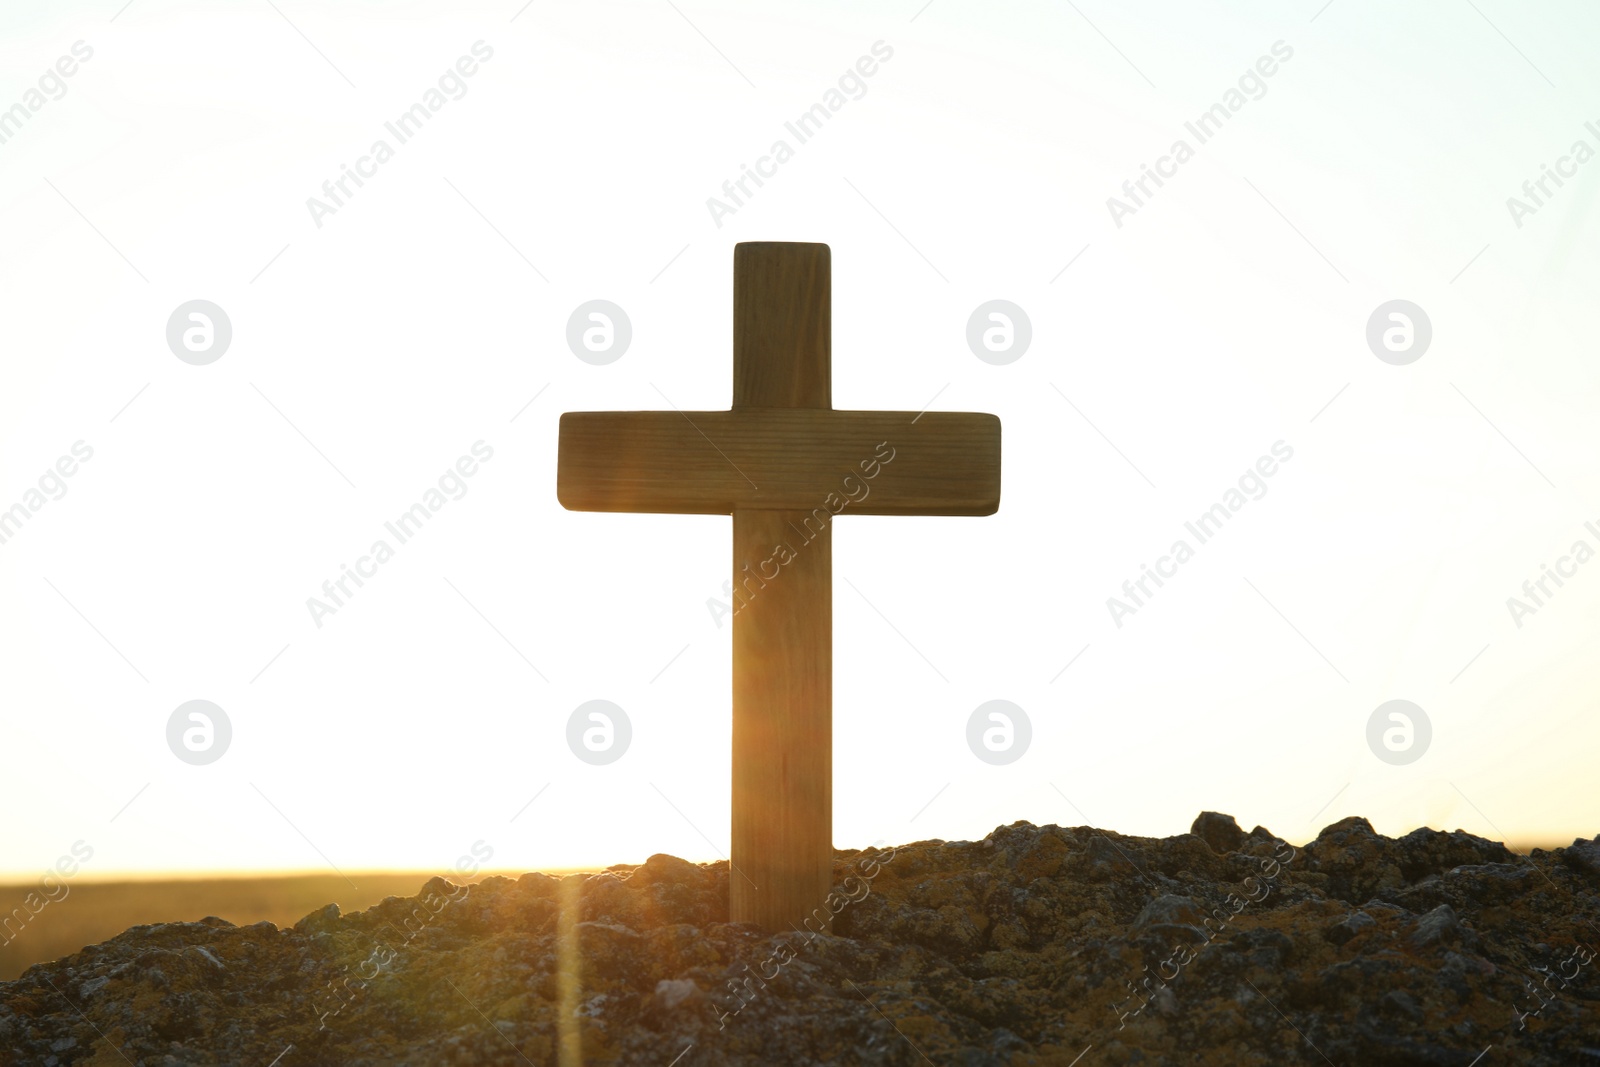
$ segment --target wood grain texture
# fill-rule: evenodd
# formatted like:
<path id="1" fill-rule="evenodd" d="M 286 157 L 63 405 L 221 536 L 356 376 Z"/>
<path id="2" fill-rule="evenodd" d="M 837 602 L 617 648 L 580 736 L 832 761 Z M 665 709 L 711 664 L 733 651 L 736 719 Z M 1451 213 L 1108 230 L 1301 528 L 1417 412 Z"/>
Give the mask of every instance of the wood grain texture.
<path id="1" fill-rule="evenodd" d="M 802 522 L 802 512 L 739 508 L 733 512 L 735 611 L 732 621 L 732 771 L 730 920 L 752 922 L 769 931 L 787 930 L 811 917 L 808 928 L 818 933 L 832 927 L 826 903 L 832 881 L 832 734 L 831 523 L 805 542 L 790 524 Z M 785 564 L 762 566 L 782 541 L 794 546 L 793 558 Z"/>
<path id="2" fill-rule="evenodd" d="M 730 411 L 571 412 L 561 415 L 557 491 L 561 504 L 573 510 L 731 514 L 736 507 L 802 510 L 824 507 L 829 494 L 845 494 L 845 477 L 861 482 L 886 442 L 894 457 L 865 482 L 866 496 L 846 509 L 847 514 L 904 515 L 988 515 L 997 511 L 1000 496 L 1001 428 L 997 416 L 974 413 L 839 411 L 747 407 Z"/>
<path id="3" fill-rule="evenodd" d="M 832 876 L 832 738 L 831 521 L 795 548 L 796 556 L 777 570 L 769 560 L 777 543 L 800 540 L 789 526 L 825 497 L 810 496 L 793 511 L 775 510 L 785 495 L 775 484 L 827 464 L 815 452 L 821 441 L 838 442 L 831 405 L 831 260 L 826 244 L 747 243 L 735 248 L 733 412 L 721 413 L 709 430 L 691 415 L 680 419 L 702 442 L 696 458 L 711 452 L 722 466 L 714 473 L 698 466 L 687 480 L 709 488 L 730 472 L 739 480 L 733 494 L 712 493 L 733 505 L 734 581 L 739 585 L 733 621 L 731 866 L 730 919 L 775 931 L 789 929 L 820 907 L 811 927 L 832 930 L 826 903 Z M 731 437 L 728 442 L 756 472 L 706 444 Z M 761 477 L 771 476 L 763 497 Z"/>
<path id="4" fill-rule="evenodd" d="M 777 407 L 823 409 L 831 408 L 831 252 L 826 244 L 754 242 L 736 244 L 734 262 L 733 407 Z"/>

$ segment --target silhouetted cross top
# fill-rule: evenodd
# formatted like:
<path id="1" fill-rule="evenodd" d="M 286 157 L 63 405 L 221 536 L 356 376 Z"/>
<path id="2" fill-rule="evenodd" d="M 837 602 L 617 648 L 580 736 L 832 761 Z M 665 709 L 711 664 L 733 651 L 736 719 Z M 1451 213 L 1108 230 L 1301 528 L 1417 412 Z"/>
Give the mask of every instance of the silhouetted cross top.
<path id="1" fill-rule="evenodd" d="M 831 252 L 824 243 L 738 243 L 734 256 L 733 401 L 729 411 L 567 412 L 560 419 L 557 498 L 571 510 L 732 515 L 733 522 L 732 803 L 730 918 L 778 932 L 825 914 L 832 874 L 831 521 L 841 512 L 884 515 L 989 515 L 999 504 L 1001 428 L 997 416 L 979 413 L 836 411 L 831 408 Z"/>

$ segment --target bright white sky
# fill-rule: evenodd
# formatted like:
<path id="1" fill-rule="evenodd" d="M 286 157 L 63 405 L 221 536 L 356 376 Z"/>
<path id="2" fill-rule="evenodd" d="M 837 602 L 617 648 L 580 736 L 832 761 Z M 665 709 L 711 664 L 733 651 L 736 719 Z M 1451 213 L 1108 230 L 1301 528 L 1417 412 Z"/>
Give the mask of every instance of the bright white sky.
<path id="1" fill-rule="evenodd" d="M 33 879 L 80 838 L 95 850 L 82 872 L 447 868 L 481 839 L 507 869 L 637 862 L 656 851 L 712 860 L 728 843 L 730 633 L 705 608 L 727 577 L 728 519 L 566 513 L 555 500 L 557 418 L 570 409 L 724 408 L 730 400 L 731 249 L 738 240 L 817 240 L 833 246 L 835 406 L 995 412 L 1004 424 L 1004 499 L 992 518 L 843 518 L 835 535 L 835 843 L 975 838 L 1017 818 L 1171 835 L 1209 807 L 1298 841 L 1350 813 L 1394 834 L 1424 825 L 1558 844 L 1600 829 L 1592 771 L 1600 565 L 1585 565 L 1518 627 L 1505 602 L 1599 522 L 1597 162 L 1583 166 L 1517 227 L 1505 201 L 1594 131 L 1600 13 L 1585 5 L 1307 3 L 1210 6 L 960 2 L 763 6 L 705 2 L 336 5 L 110 2 L 7 6 L 0 18 L 0 109 L 20 102 L 80 39 L 94 54 L 1 147 L 0 508 L 10 508 L 80 439 L 94 454 L 0 549 L 4 876 Z M 319 630 L 305 606 L 479 440 L 494 457 Z M 1294 457 L 1120 629 L 1105 606 L 1279 440 Z M 1106 206 L 1280 40 L 1293 57 L 1119 229 Z M 360 157 L 479 40 L 494 54 L 320 229 L 305 202 Z M 582 363 L 566 347 L 567 317 L 591 298 L 615 302 L 632 320 L 632 346 L 610 365 Z M 964 339 L 968 315 L 991 298 L 1015 302 L 1032 320 L 1031 348 L 1007 366 L 979 361 Z M 566 748 L 567 716 L 593 698 L 625 708 L 634 736 L 622 759 L 591 767 Z M 1034 736 L 1021 760 L 993 767 L 967 749 L 967 718 L 994 698 L 1025 708 Z M 181 363 L 164 338 L 174 308 L 212 300 L 232 319 L 232 347 L 210 366 Z M 222 759 L 192 767 L 167 749 L 168 716 L 195 698 L 224 708 L 234 735 Z M 1364 338 L 1374 308 L 1412 300 L 1432 319 L 1432 347 L 1405 367 L 1379 361 Z M 1391 698 L 1422 706 L 1434 735 L 1423 758 L 1391 766 L 1367 748 L 1368 717 Z M 784 130 L 880 40 L 892 55 L 805 145 Z M 719 228 L 705 202 L 782 137 L 795 154 Z"/>

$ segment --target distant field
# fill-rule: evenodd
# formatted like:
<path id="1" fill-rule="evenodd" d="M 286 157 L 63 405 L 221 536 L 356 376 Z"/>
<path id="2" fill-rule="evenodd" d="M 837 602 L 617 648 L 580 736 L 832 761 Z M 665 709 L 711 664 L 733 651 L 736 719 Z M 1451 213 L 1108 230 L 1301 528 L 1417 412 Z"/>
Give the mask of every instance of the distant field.
<path id="1" fill-rule="evenodd" d="M 434 875 L 428 872 L 351 874 L 358 890 L 337 875 L 259 876 L 203 879 L 101 883 L 68 883 L 69 893 L 32 914 L 23 902 L 29 893 L 39 891 L 39 882 L 0 886 L 0 981 L 13 979 L 29 966 L 71 954 L 85 946 L 105 941 L 134 925 L 195 920 L 214 915 L 240 925 L 266 920 L 287 927 L 314 910 L 334 901 L 346 912 L 361 911 L 388 896 L 412 896 Z M 476 881 L 496 872 L 482 872 L 472 877 Z"/>

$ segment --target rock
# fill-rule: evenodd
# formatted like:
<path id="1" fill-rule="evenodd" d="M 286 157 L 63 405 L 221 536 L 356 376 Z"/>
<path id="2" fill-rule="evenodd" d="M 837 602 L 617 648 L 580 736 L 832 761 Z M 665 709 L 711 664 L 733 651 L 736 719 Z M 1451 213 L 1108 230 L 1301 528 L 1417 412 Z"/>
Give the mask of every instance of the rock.
<path id="1" fill-rule="evenodd" d="M 661 884 L 682 885 L 698 887 L 703 885 L 707 875 L 698 865 L 666 854 L 654 854 L 648 858 L 644 864 L 634 870 L 627 881 L 641 886 Z"/>
<path id="2" fill-rule="evenodd" d="M 674 980 L 662 979 L 655 988 L 654 995 L 658 1004 L 664 1009 L 671 1010 L 685 1001 L 699 996 L 701 991 L 693 980 L 685 979 Z"/>
<path id="3" fill-rule="evenodd" d="M 1197 940 L 1205 940 L 1205 933 L 1200 927 L 1206 917 L 1204 910 L 1189 897 L 1166 894 L 1147 902 L 1135 918 L 1131 928 L 1134 933 L 1147 933 L 1169 939 L 1174 935 Z"/>
<path id="4" fill-rule="evenodd" d="M 1410 939 L 1413 945 L 1424 947 L 1441 943 L 1452 943 L 1458 940 L 1462 929 L 1455 912 L 1448 904 L 1442 904 L 1418 919 Z"/>
<path id="5" fill-rule="evenodd" d="M 1015 870 L 1019 880 L 1027 883 L 1036 878 L 1051 878 L 1058 873 L 1070 853 L 1070 848 L 1059 835 L 1041 832 L 1035 839 L 1020 850 L 1016 858 Z"/>
<path id="6" fill-rule="evenodd" d="M 1323 936 L 1335 945 L 1342 946 L 1356 936 L 1362 931 L 1376 926 L 1377 922 L 1372 916 L 1363 911 L 1358 910 L 1345 917 L 1339 922 L 1323 930 Z"/>
<path id="7" fill-rule="evenodd" d="M 1195 819 L 1190 832 L 1198 836 L 1219 855 L 1235 851 L 1241 847 L 1245 839 L 1245 835 L 1233 816 L 1214 812 L 1204 811 Z"/>
<path id="8" fill-rule="evenodd" d="M 1577 869 L 1590 874 L 1600 880 L 1600 834 L 1592 840 L 1577 839 L 1565 851 L 1565 861 Z"/>
<path id="9" fill-rule="evenodd" d="M 334 929 L 341 913 L 338 903 L 330 903 L 308 914 L 297 922 L 294 926 L 295 931 L 305 933 L 315 933 L 328 931 Z"/>
<path id="10" fill-rule="evenodd" d="M 224 965 L 209 951 L 204 946 L 191 946 L 192 950 L 207 960 L 211 964 L 219 969 L 225 969 Z"/>
<path id="11" fill-rule="evenodd" d="M 835 884 L 857 886 L 825 935 L 797 929 L 769 934 L 728 922 L 729 867 L 658 855 L 594 875 L 490 877 L 467 888 L 434 878 L 417 893 L 347 915 L 330 904 L 283 931 L 266 922 L 239 927 L 220 919 L 141 926 L 0 984 L 0 1064 L 115 1064 L 434 1065 L 678 1063 L 679 1067 L 936 1063 L 1038 1067 L 1325 1064 L 1463 1067 L 1492 1047 L 1478 1067 L 1537 1067 L 1595 1061 L 1597 962 L 1579 970 L 1520 1031 L 1512 1007 L 1528 1010 L 1532 978 L 1559 969 L 1600 926 L 1600 894 L 1590 841 L 1524 858 L 1471 834 L 1424 829 L 1390 840 L 1359 818 L 1338 821 L 1295 852 L 1259 826 L 1246 838 L 1228 815 L 1204 813 L 1192 833 L 1154 840 L 1084 827 L 1004 825 L 980 841 L 924 841 L 881 852 L 871 877 L 857 851 L 836 854 Z"/>

